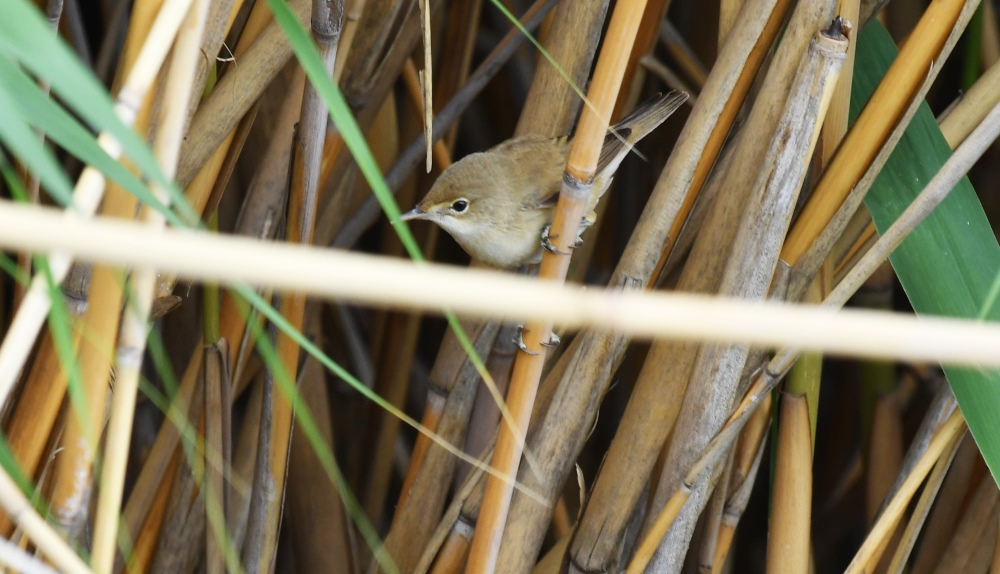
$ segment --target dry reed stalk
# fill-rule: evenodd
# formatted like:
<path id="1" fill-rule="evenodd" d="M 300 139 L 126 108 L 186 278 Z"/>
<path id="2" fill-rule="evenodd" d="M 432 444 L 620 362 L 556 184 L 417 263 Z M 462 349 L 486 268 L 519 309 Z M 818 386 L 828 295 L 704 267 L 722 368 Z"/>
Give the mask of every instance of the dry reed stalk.
<path id="1" fill-rule="evenodd" d="M 287 528 L 289 532 L 297 567 L 306 572 L 360 572 L 354 567 L 355 555 L 351 548 L 350 518 L 347 514 L 338 492 L 334 488 L 300 425 L 296 425 L 292 442 L 289 463 L 288 487 L 286 496 Z M 334 453 L 333 423 L 322 365 L 310 357 L 303 364 L 299 398 L 308 405 L 322 435 L 325 447 Z"/>
<path id="2" fill-rule="evenodd" d="M 123 528 L 129 540 L 148 539 L 157 540 L 162 522 L 162 516 L 158 517 L 153 509 L 156 501 L 162 498 L 164 505 L 170 484 L 166 479 L 175 475 L 170 469 L 177 466 L 177 458 L 185 454 L 177 449 L 181 436 L 177 421 L 197 419 L 197 415 L 191 409 L 200 380 L 204 350 L 203 345 L 197 344 L 181 380 L 180 387 L 172 399 L 167 415 L 167 419 L 161 427 L 138 476 L 122 514 Z"/>
<path id="3" fill-rule="evenodd" d="M 909 520 L 906 527 L 901 536 L 899 544 L 886 570 L 887 574 L 902 574 L 923 525 L 927 518 L 956 455 L 964 440 L 958 439 L 939 460 L 932 471 Z"/>
<path id="4" fill-rule="evenodd" d="M 340 84 L 344 96 L 355 115 L 355 120 L 363 133 L 367 132 L 376 116 L 381 109 L 402 69 L 420 38 L 421 24 L 415 0 L 368 0 L 357 24 L 357 33 L 346 58 Z M 319 211 L 331 214 L 323 223 L 330 229 L 317 229 L 320 237 L 330 237 L 340 230 L 362 199 L 348 196 L 351 187 L 340 186 L 320 198 Z M 344 146 L 340 133 L 336 132 L 327 146 L 326 156 L 334 160 L 325 162 L 320 180 L 320 188 L 326 190 L 328 181 L 341 181 L 353 166 L 353 158 Z M 444 3 L 432 0 L 430 10 L 436 12 Z M 423 149 L 418 155 L 423 156 Z"/>
<path id="5" fill-rule="evenodd" d="M 991 546 L 996 539 L 997 517 L 997 506 L 1000 495 L 995 480 L 989 475 L 985 475 L 972 493 L 964 514 L 956 526 L 949 544 L 937 565 L 935 572 L 941 573 L 954 572 L 987 572 L 993 554 Z"/>
<path id="6" fill-rule="evenodd" d="M 20 396 L 15 406 L 11 411 L 6 433 L 10 450 L 19 467 L 29 476 L 35 476 L 60 412 L 67 386 L 68 374 L 61 366 L 51 333 L 46 331 L 43 335 Z M 0 537 L 10 538 L 15 523 L 5 514 L 0 513 Z M 78 348 L 82 333 L 77 323 L 73 330 L 73 347 Z"/>
<path id="7" fill-rule="evenodd" d="M 421 314 L 385 312 L 380 314 L 372 338 L 376 342 L 371 353 L 373 363 L 382 365 L 373 380 L 375 392 L 400 409 L 404 408 L 406 394 L 409 387 L 411 369 L 417 346 L 422 318 Z M 364 452 L 374 452 L 371 463 L 358 461 L 356 467 L 366 468 L 369 476 L 364 493 L 364 507 L 369 517 L 374 519 L 382 514 L 392 475 L 394 446 L 399 437 L 400 420 L 371 403 L 369 409 L 369 432 L 365 433 L 369 440 Z M 382 111 L 374 124 L 368 139 L 381 150 L 372 150 L 382 168 L 387 167 L 398 154 L 397 126 L 394 115 L 386 112 L 394 111 L 395 107 Z M 409 117 L 409 124 L 419 123 L 421 108 L 421 89 L 416 69 L 411 58 L 404 67 L 402 77 L 415 115 Z M 404 249 L 390 225 L 383 225 L 385 254 L 392 256 L 404 256 Z M 418 173 L 397 197 L 401 205 L 408 205 L 417 201 L 415 195 L 423 185 L 424 178 Z M 436 244 L 439 227 L 427 226 L 420 242 L 421 252 L 430 257 Z M 442 171 L 451 163 L 450 155 L 442 139 L 433 145 L 433 157 Z M 422 456 L 412 456 L 400 501 L 407 496 L 406 491 L 423 461 Z M 417 439 L 425 453 L 429 439 L 421 434 Z M 426 411 L 422 418 L 433 419 Z M 386 121 L 378 122 L 382 117 L 393 121 Z"/>
<path id="8" fill-rule="evenodd" d="M 114 108 L 117 116 L 125 126 L 132 126 L 163 61 L 185 13 L 183 9 L 191 0 L 171 0 L 158 15 L 135 58 L 135 62 L 118 92 Z M 4 404 L 24 364 L 50 308 L 47 280 L 41 274 L 36 274 L 0 345 L 0 405 Z M 76 209 L 65 212 L 64 218 L 88 217 L 95 212 L 103 197 L 106 180 L 103 174 L 89 165 L 83 172 L 74 188 L 73 203 Z M 57 254 L 49 258 L 52 279 L 57 285 L 65 278 L 73 261 L 65 255 Z M 102 132 L 97 139 L 98 145 L 114 160 L 121 155 L 121 146 L 109 133 Z"/>
<path id="9" fill-rule="evenodd" d="M 700 61 L 679 31 L 672 24 L 668 18 L 660 21 L 659 37 L 667 52 L 677 64 L 679 68 L 693 83 L 696 89 L 700 90 L 705 84 L 707 77 L 707 73 L 704 66 Z"/>
<path id="10" fill-rule="evenodd" d="M 733 451 L 735 456 L 732 467 L 732 472 L 728 474 L 729 489 L 732 493 L 728 498 L 723 511 L 721 524 L 717 535 L 718 541 L 716 545 L 711 571 L 719 572 L 725 565 L 735 533 L 736 528 L 744 512 L 755 481 L 757 471 L 767 442 L 771 413 L 771 396 L 764 399 L 764 405 L 755 412 L 751 420 L 740 436 L 737 444 Z"/>
<path id="11" fill-rule="evenodd" d="M 141 366 L 148 332 L 148 315 L 155 295 L 156 269 L 140 267 L 132 273 L 130 299 L 121 322 L 115 359 L 116 387 L 112 402 L 95 522 L 92 563 L 98 572 L 110 572 L 113 568 L 130 438 Z M 191 83 L 200 57 L 199 48 L 209 4 L 207 0 L 194 0 L 186 11 L 186 15 L 178 32 L 172 60 L 165 82 L 166 97 L 154 147 L 155 157 L 167 178 L 173 177 L 184 132 L 188 100 L 194 96 Z M 165 226 L 165 216 L 147 206 L 141 214 L 149 227 L 155 229 Z M 159 185 L 153 185 L 151 191 L 162 204 L 169 205 L 169 195 Z"/>
<path id="12" fill-rule="evenodd" d="M 720 181 L 723 188 L 744 187 L 748 193 L 744 200 L 737 193 L 715 204 L 707 224 L 739 226 L 731 232 L 731 238 L 698 236 L 682 277 L 695 272 L 701 281 L 717 281 L 717 285 L 704 284 L 722 295 L 764 301 L 778 262 L 778 257 L 818 136 L 848 45 L 839 19 L 822 32 L 815 31 L 832 17 L 833 4 L 819 2 L 797 6 L 762 89 L 762 96 L 756 103 L 738 142 L 740 149 Z M 692 462 L 724 422 L 736 398 L 738 383 L 750 353 L 747 346 L 703 346 L 691 363 L 688 387 L 664 464 L 664 472 L 655 480 L 658 486 L 651 508 L 659 509 Z M 683 561 L 697 518 L 714 484 L 700 480 L 692 489 L 692 497 L 664 538 L 653 564 L 654 568 L 679 569 Z M 765 150 L 753 139 L 762 137 L 769 142 Z"/>
<path id="13" fill-rule="evenodd" d="M 395 511 L 392 527 L 385 540 L 385 547 L 397 565 L 404 571 L 413 568 L 426 548 L 433 527 L 437 524 L 445 504 L 457 463 L 453 455 L 423 439 L 418 439 L 410 464 L 417 469 L 406 489 L 408 494 Z M 464 439 L 469 415 L 480 379 L 477 369 L 462 349 L 456 345 L 442 345 L 430 375 L 429 397 L 438 396 L 444 404 L 440 410 L 426 408 L 423 420 L 429 423 L 436 421 L 435 431 L 444 439 L 455 444 L 461 444 Z M 463 326 L 473 342 L 476 353 L 481 356 L 489 352 L 497 336 L 499 325 L 496 321 L 474 323 L 464 322 Z"/>
<path id="14" fill-rule="evenodd" d="M 205 416 L 205 426 L 204 437 L 205 451 L 202 463 L 205 470 L 203 483 L 200 487 L 205 503 L 205 566 L 207 574 L 223 574 L 225 570 L 225 557 L 226 547 L 225 518 L 228 506 L 227 487 L 224 476 L 231 465 L 230 415 L 231 403 L 230 392 L 231 386 L 226 361 L 229 353 L 226 342 L 218 339 L 216 332 L 213 336 L 206 334 L 205 358 L 203 365 Z M 212 338 L 219 342 L 212 345 Z M 215 458 L 209 453 L 215 453 Z"/>
<path id="15" fill-rule="evenodd" d="M 777 451 L 772 488 L 776 495 L 773 500 L 772 513 L 768 531 L 767 572 L 805 573 L 809 571 L 811 536 L 812 458 L 812 437 L 809 407 L 806 398 L 782 393 L 781 398 L 781 422 L 778 439 L 781 446 Z"/>
<path id="16" fill-rule="evenodd" d="M 156 491 L 155 496 L 151 502 L 146 523 L 149 526 L 136 533 L 139 535 L 128 539 L 134 541 L 126 563 L 120 554 L 117 558 L 114 571 L 117 574 L 126 570 L 132 572 L 147 572 L 151 564 L 158 544 L 160 540 L 160 533 L 165 521 L 170 492 L 167 486 L 172 483 L 164 481 Z M 178 471 L 184 453 L 175 450 L 162 477 L 173 479 Z"/>
<path id="17" fill-rule="evenodd" d="M 218 82 L 207 99 L 200 104 L 192 120 L 182 149 L 176 177 L 177 184 L 187 187 L 202 166 L 226 139 L 242 118 L 292 56 L 291 48 L 278 22 L 271 21 L 250 44 L 240 60 L 245 64 L 233 67 Z M 291 0 L 290 6 L 300 22 L 305 22 L 309 15 L 309 0 Z M 262 6 L 262 18 L 269 15 L 266 6 Z"/>
<path id="18" fill-rule="evenodd" d="M 741 19 L 708 79 L 704 90 L 679 138 L 677 147 L 663 171 L 633 236 L 634 247 L 629 247 L 618 273 L 637 278 L 647 286 L 659 272 L 660 251 L 669 250 L 671 240 L 686 217 L 685 204 L 689 210 L 711 166 L 719 149 L 752 78 L 779 27 L 788 3 L 759 2 L 748 5 L 745 19 Z M 663 377 L 641 374 L 623 418 L 623 424 L 612 443 L 603 471 L 599 475 L 571 546 L 571 565 L 583 571 L 613 568 L 617 560 L 624 526 L 645 484 L 645 478 L 670 428 L 677 406 L 676 400 L 663 400 L 662 385 Z M 669 353 L 667 344 L 655 343 L 650 354 Z M 663 363 L 662 358 L 648 357 L 647 364 Z M 612 469 L 629 469 L 628 473 L 617 473 Z M 670 384 L 671 391 L 680 393 L 675 384 Z M 652 263 L 648 253 L 655 250 Z"/>
<path id="19" fill-rule="evenodd" d="M 866 489 L 866 524 L 874 524 L 884 500 L 890 498 L 892 482 L 902 469 L 903 447 L 902 410 L 898 395 L 894 393 L 876 399 L 869 448 L 866 458 L 867 478 Z M 907 476 L 904 472 L 901 476 Z"/>
<path id="20" fill-rule="evenodd" d="M 653 283 L 658 282 L 677 239 L 711 171 L 717 160 L 735 119 L 763 62 L 784 22 L 785 16 L 792 3 L 788 0 L 758 0 L 744 6 L 744 16 L 738 19 L 738 25 L 720 52 L 718 60 L 699 95 L 713 98 L 712 103 L 693 111 L 679 141 L 682 142 L 683 158 L 674 164 L 672 158 L 659 181 L 664 181 L 667 169 L 682 179 L 669 187 L 671 194 L 684 194 L 679 206 L 672 205 L 676 198 L 669 203 L 671 227 L 662 245 L 659 260 L 652 273 Z M 685 136 L 690 128 L 697 141 L 688 144 Z M 695 160 L 687 156 L 693 153 L 700 154 Z"/>
<path id="21" fill-rule="evenodd" d="M 862 571 L 871 571 L 877 561 L 882 542 L 888 533 L 894 529 L 914 493 L 936 462 L 949 447 L 952 442 L 959 440 L 966 428 L 960 412 L 957 408 L 939 428 L 923 456 L 879 517 L 865 541 L 846 570 L 848 574 L 855 574 Z"/>
<path id="22" fill-rule="evenodd" d="M 939 122 L 939 127 L 950 147 L 954 148 L 961 143 L 976 126 L 983 121 L 986 115 L 1000 100 L 1000 62 L 989 68 L 947 113 Z"/>
<path id="23" fill-rule="evenodd" d="M 616 5 L 605 38 L 605 48 L 598 59 L 588 93 L 589 106 L 583 111 L 570 147 L 562 187 L 550 229 L 556 250 L 544 252 L 538 276 L 540 280 L 564 281 L 569 267 L 570 254 L 585 214 L 601 149 L 629 56 L 645 6 L 645 0 L 637 0 Z M 511 477 L 517 476 L 532 409 L 547 353 L 544 347 L 553 336 L 551 323 L 527 323 L 524 330 L 522 353 L 516 357 L 507 399 L 514 420 L 500 427 L 492 464 L 499 472 Z M 519 571 L 523 569 L 526 555 L 532 563 L 531 550 L 541 543 L 529 539 L 527 547 L 510 542 L 508 546 L 518 546 L 508 556 L 522 556 L 516 562 L 499 561 L 501 542 L 513 492 L 512 485 L 491 475 L 487 480 L 483 502 L 478 519 L 467 568 L 471 573 L 490 572 L 498 565 L 505 571 Z"/>
<path id="24" fill-rule="evenodd" d="M 21 492 L 18 486 L 4 470 L 0 475 L 0 505 L 8 516 L 12 518 L 17 525 L 47 559 L 62 571 L 82 574 L 91 572 L 90 568 L 81 560 L 66 542 L 34 509 L 32 504 Z"/>
<path id="25" fill-rule="evenodd" d="M 297 133 L 292 142 L 291 185 L 286 217 L 286 242 L 308 245 L 312 243 L 315 229 L 322 153 L 326 134 L 327 110 L 312 84 L 307 84 L 302 99 Z M 268 449 L 266 487 L 259 493 L 264 497 L 263 524 L 258 538 L 249 540 L 245 547 L 243 567 L 249 572 L 268 572 L 273 566 L 277 550 L 287 471 L 288 454 L 294 419 L 293 407 L 289 389 L 281 388 L 278 393 L 271 392 L 272 402 L 264 408 L 269 411 L 270 420 L 269 435 L 264 439 Z M 338 0 L 312 0 L 312 36 L 318 47 L 327 75 L 332 76 L 338 46 L 343 14 L 343 2 Z M 275 348 L 287 381 L 294 381 L 298 379 L 299 345 L 283 331 L 276 336 Z M 282 295 L 278 310 L 295 329 L 302 329 L 305 312 L 305 295 L 291 292 Z M 254 486 L 262 484 L 258 475 Z"/>
<path id="26" fill-rule="evenodd" d="M 958 180 L 975 162 L 985 148 L 1000 132 L 1000 106 L 997 106 L 963 144 L 912 204 L 883 235 L 883 236 L 824 301 L 824 306 L 841 306 L 848 300 L 865 278 L 869 276 L 903 240 L 910 230 L 914 229 L 950 191 Z M 713 465 L 749 418 L 750 414 L 773 389 L 795 361 L 799 352 L 792 349 L 781 349 L 757 377 L 750 390 L 690 469 L 680 487 L 673 491 L 665 508 L 657 518 L 651 531 L 653 535 L 662 531 L 674 520 L 674 515 L 691 494 L 689 487 L 705 469 Z M 648 534 L 632 564 L 637 568 L 643 568 L 654 547 L 650 540 L 653 536 Z M 925 461 L 926 451 L 919 461 Z M 912 472 L 905 480 L 911 480 Z"/>
<path id="27" fill-rule="evenodd" d="M 969 493 L 972 489 L 976 467 L 981 464 L 981 457 L 970 432 L 966 433 L 959 443 L 951 466 L 937 495 L 933 498 L 934 506 L 928 519 L 917 554 L 910 569 L 913 574 L 928 574 L 933 571 L 944 552 L 961 515 L 967 504 Z"/>

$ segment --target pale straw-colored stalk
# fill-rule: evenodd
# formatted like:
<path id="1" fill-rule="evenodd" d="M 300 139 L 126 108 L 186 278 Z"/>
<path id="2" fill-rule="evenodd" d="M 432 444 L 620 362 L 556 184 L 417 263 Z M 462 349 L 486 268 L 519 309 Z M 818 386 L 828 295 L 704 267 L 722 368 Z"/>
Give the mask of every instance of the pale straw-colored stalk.
<path id="1" fill-rule="evenodd" d="M 66 542 L 34 509 L 30 501 L 23 495 L 18 487 L 5 471 L 0 470 L 0 505 L 24 533 L 60 571 L 72 573 L 89 573 L 90 569 L 75 553 Z"/>
<path id="2" fill-rule="evenodd" d="M 131 293 L 120 328 L 115 362 L 116 382 L 109 422 L 99 499 L 96 514 L 93 547 L 93 565 L 97 572 L 110 572 L 113 565 L 131 433 L 142 360 L 146 344 L 149 311 L 152 304 L 157 277 L 157 269 L 139 264 L 131 276 Z M 168 179 L 173 177 L 184 132 L 188 100 L 192 97 L 191 89 L 200 54 L 200 44 L 208 9 L 208 0 L 193 0 L 186 11 L 186 16 L 177 34 L 173 57 L 166 82 L 167 97 L 164 102 L 163 119 L 154 148 L 155 158 Z M 154 208 L 143 207 L 145 225 L 152 229 L 162 229 L 165 225 L 165 216 Z M 155 184 L 150 188 L 155 198 L 167 206 L 171 200 L 165 188 Z"/>
<path id="3" fill-rule="evenodd" d="M 253 284 L 363 304 L 432 311 L 447 308 L 464 315 L 515 320 L 519 318 L 552 321 L 570 328 L 588 326 L 611 329 L 646 338 L 670 338 L 820 350 L 845 355 L 1000 367 L 1000 325 L 968 320 L 849 309 L 839 311 L 808 305 L 746 302 L 691 294 L 618 292 L 559 285 L 496 272 L 430 263 L 419 265 L 400 260 L 312 247 L 265 243 L 249 238 L 214 236 L 199 232 L 171 230 L 155 231 L 134 223 L 96 219 L 89 221 L 66 221 L 58 210 L 0 202 L 0 246 L 44 251 L 60 249 L 87 260 L 125 266 L 139 265 L 178 273 L 187 278 L 229 284 Z"/>
<path id="4" fill-rule="evenodd" d="M 131 126 L 142 103 L 164 60 L 185 13 L 192 0 L 166 0 L 131 71 L 118 94 L 114 107 L 117 116 L 125 126 Z M 45 320 L 51 304 L 45 275 L 36 274 L 0 346 L 0 406 L 5 402 L 33 346 L 38 332 Z M 76 183 L 73 194 L 73 206 L 64 211 L 63 218 L 69 220 L 92 217 L 102 199 L 106 180 L 104 174 L 92 166 L 87 166 Z M 73 261 L 72 256 L 64 252 L 50 253 L 49 263 L 54 283 L 59 284 L 65 277 Z M 98 144 L 113 160 L 121 156 L 121 144 L 107 132 L 102 132 L 97 139 Z"/>

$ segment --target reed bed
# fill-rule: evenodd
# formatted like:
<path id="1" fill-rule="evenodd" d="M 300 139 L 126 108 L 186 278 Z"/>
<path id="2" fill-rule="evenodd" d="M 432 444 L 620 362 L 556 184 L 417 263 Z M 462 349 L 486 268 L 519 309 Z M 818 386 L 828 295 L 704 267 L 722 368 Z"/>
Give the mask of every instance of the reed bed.
<path id="1" fill-rule="evenodd" d="M 0 6 L 0 404 L 0 566 L 24 572 L 571 572 L 1000 572 L 1000 324 L 1000 209 L 995 141 L 1000 133 L 1000 27 L 994 3 L 971 0 L 769 0 L 572 2 L 553 0 L 8 0 Z M 556 138 L 573 134 L 546 252 L 537 268 L 486 270 L 435 225 L 399 219 L 455 161 L 516 136 Z M 628 154 L 581 244 L 574 243 L 608 128 L 656 93 L 687 91 L 687 103 Z"/>

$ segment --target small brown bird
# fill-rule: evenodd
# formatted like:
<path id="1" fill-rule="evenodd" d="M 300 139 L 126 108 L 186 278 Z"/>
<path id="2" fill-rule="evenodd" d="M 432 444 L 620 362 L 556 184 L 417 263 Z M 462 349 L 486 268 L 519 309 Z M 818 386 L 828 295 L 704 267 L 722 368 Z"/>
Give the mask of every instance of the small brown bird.
<path id="1" fill-rule="evenodd" d="M 510 139 L 484 152 L 470 154 L 446 169 L 416 207 L 402 216 L 402 220 L 422 219 L 434 222 L 450 234 L 470 256 L 490 266 L 506 269 L 540 261 L 543 246 L 548 246 L 548 229 L 554 215 L 570 145 L 570 137 L 550 138 L 529 135 Z M 602 148 L 588 206 L 589 213 L 582 222 L 583 229 L 593 223 L 596 216 L 592 211 L 612 181 L 613 175 L 632 146 L 667 119 L 688 98 L 686 93 L 671 92 L 650 99 L 609 130 Z"/>

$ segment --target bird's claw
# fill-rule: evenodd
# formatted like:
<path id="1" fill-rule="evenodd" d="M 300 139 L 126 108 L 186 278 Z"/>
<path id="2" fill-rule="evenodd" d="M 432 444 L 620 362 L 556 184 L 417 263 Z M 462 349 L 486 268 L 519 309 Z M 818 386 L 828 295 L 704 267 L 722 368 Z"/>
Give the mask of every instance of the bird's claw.
<path id="1" fill-rule="evenodd" d="M 545 250 L 558 255 L 569 255 L 569 253 L 563 252 L 558 249 L 556 245 L 552 243 L 552 239 L 557 239 L 559 235 L 550 235 L 551 225 L 547 225 L 542 229 L 541 236 L 541 245 Z"/>
<path id="2" fill-rule="evenodd" d="M 536 356 L 540 353 L 529 350 L 523 339 L 524 325 L 517 325 L 517 336 L 512 340 L 518 348 L 525 353 L 531 355 Z M 553 348 L 558 347 L 561 343 L 561 339 L 556 333 L 550 333 L 550 338 L 546 341 L 540 344 L 548 348 Z"/>
<path id="3" fill-rule="evenodd" d="M 541 344 L 545 347 L 552 348 L 558 347 L 561 343 L 561 339 L 556 333 L 552 332 L 549 339 Z"/>
<path id="4" fill-rule="evenodd" d="M 524 325 L 517 325 L 517 336 L 513 340 L 516 346 L 523 352 L 527 354 L 535 356 L 539 354 L 539 353 L 532 351 L 528 348 L 524 342 L 523 337 Z"/>

